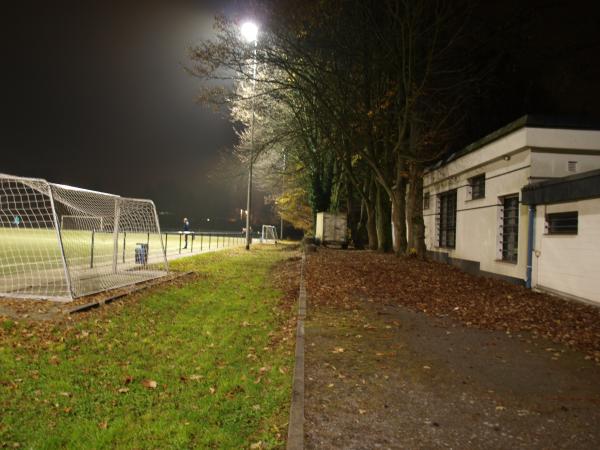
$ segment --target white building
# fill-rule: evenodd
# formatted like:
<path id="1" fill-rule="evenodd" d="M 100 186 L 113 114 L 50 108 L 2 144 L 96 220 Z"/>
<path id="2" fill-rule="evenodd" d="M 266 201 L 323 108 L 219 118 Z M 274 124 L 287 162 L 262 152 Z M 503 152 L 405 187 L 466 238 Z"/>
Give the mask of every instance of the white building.
<path id="1" fill-rule="evenodd" d="M 524 116 L 518 120 L 474 143 L 437 164 L 424 175 L 424 216 L 426 228 L 426 243 L 432 258 L 459 266 L 467 271 L 498 277 L 517 283 L 579 299 L 600 303 L 600 170 L 600 129 L 553 121 L 534 116 Z"/>

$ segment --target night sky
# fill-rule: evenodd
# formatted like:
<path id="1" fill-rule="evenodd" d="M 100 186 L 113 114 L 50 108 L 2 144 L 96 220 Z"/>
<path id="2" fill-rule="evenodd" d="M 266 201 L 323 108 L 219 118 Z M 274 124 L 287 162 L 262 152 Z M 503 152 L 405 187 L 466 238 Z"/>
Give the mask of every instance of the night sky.
<path id="1" fill-rule="evenodd" d="M 238 228 L 238 224 L 226 224 L 245 203 L 245 180 L 233 171 L 222 171 L 222 153 L 235 144 L 235 135 L 227 118 L 195 103 L 200 81 L 185 73 L 188 46 L 211 36 L 213 16 L 218 13 L 243 17 L 244 1 L 186 1 L 56 2 L 14 2 L 9 9 L 4 6 L 0 23 L 2 69 L 0 73 L 0 172 L 47 179 L 51 181 L 129 196 L 152 198 L 160 210 L 173 213 L 160 218 L 165 228 L 174 228 L 184 215 L 192 218 L 192 228 Z M 597 1 L 510 1 L 481 3 L 478 20 L 485 31 L 496 27 L 503 31 L 488 52 L 503 54 L 487 92 L 482 93 L 463 140 L 466 144 L 526 113 L 581 115 L 600 120 L 600 15 Z M 214 219 L 207 225 L 206 217 Z"/>
<path id="2" fill-rule="evenodd" d="M 180 1 L 158 2 L 127 2 L 32 3 L 20 2 L 2 13 L 0 47 L 2 52 L 0 128 L 0 172 L 43 178 L 57 182 L 129 196 L 153 198 L 160 210 L 172 212 L 173 216 L 161 216 L 164 226 L 169 227 L 186 215 L 192 218 L 193 227 L 223 227 L 234 210 L 245 205 L 244 179 L 226 179 L 218 172 L 221 152 L 233 146 L 235 137 L 227 118 L 195 103 L 200 81 L 187 74 L 182 66 L 188 64 L 187 51 L 189 45 L 211 36 L 213 16 L 217 13 L 236 14 L 234 2 Z M 206 217 L 212 217 L 212 224 L 206 224 Z"/>

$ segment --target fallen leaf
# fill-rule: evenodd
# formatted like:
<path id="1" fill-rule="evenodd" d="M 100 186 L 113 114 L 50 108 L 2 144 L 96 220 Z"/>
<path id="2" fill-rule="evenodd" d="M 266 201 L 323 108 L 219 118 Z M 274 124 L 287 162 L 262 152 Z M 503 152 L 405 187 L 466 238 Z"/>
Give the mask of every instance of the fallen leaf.
<path id="1" fill-rule="evenodd" d="M 142 381 L 142 385 L 145 387 L 149 389 L 156 389 L 158 385 L 156 381 L 147 379 L 146 379 Z"/>
<path id="2" fill-rule="evenodd" d="M 123 388 L 118 389 L 118 393 L 127 393 L 129 390 L 129 388 L 127 388 L 123 387 Z"/>
<path id="3" fill-rule="evenodd" d="M 98 426 L 101 429 L 107 429 L 108 427 L 108 423 L 107 421 L 103 421 L 99 423 Z"/>

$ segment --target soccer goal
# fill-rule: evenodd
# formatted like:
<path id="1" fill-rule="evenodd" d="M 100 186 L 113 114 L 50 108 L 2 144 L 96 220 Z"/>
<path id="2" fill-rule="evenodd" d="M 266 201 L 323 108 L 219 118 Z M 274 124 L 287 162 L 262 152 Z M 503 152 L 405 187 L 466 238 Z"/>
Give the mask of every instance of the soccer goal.
<path id="1" fill-rule="evenodd" d="M 263 243 L 269 243 L 276 244 L 277 242 L 277 231 L 275 226 L 269 225 L 262 225 L 261 235 L 260 242 Z"/>
<path id="2" fill-rule="evenodd" d="M 43 180 L 0 174 L 0 296 L 51 299 L 67 301 L 79 297 L 160 277 L 169 273 L 155 207 L 151 200 L 125 198 L 115 195 L 47 182 Z"/>
<path id="3" fill-rule="evenodd" d="M 61 218 L 61 224 L 60 228 L 63 230 L 71 230 L 88 229 L 98 231 L 103 231 L 103 226 L 104 218 L 96 216 L 72 215 L 63 215 Z"/>

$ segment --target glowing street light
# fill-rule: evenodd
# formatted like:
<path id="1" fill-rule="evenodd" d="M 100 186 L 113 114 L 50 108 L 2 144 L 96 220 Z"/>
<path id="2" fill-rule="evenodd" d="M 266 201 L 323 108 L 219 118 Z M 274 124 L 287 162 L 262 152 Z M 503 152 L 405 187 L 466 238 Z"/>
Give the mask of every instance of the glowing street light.
<path id="1" fill-rule="evenodd" d="M 257 40 L 258 30 L 258 26 L 254 23 L 249 21 L 244 23 L 243 23 L 241 27 L 241 33 L 244 39 L 248 42 L 256 42 Z"/>

